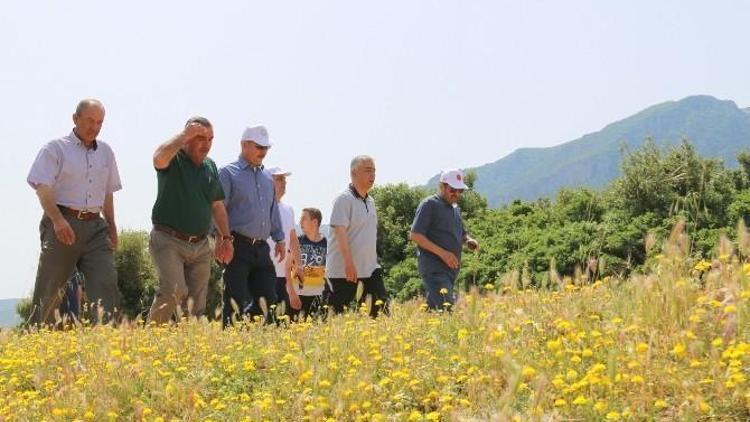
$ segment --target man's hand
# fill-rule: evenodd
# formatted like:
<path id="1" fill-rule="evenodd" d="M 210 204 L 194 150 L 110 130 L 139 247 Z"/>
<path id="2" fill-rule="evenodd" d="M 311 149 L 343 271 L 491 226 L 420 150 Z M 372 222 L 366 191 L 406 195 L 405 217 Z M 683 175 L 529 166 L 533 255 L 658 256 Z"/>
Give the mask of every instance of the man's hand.
<path id="1" fill-rule="evenodd" d="M 478 241 L 472 238 L 468 238 L 466 242 L 467 248 L 472 251 L 477 252 L 479 251 L 480 247 Z"/>
<path id="2" fill-rule="evenodd" d="M 113 250 L 117 250 L 118 244 L 118 234 L 117 227 L 113 224 L 109 224 L 108 227 L 108 233 L 109 237 L 112 247 Z"/>
<path id="3" fill-rule="evenodd" d="M 275 251 L 274 256 L 277 260 L 277 262 L 279 262 L 283 261 L 286 255 L 286 246 L 284 241 L 280 241 L 275 243 Z"/>
<path id="4" fill-rule="evenodd" d="M 345 273 L 346 279 L 348 282 L 355 283 L 358 281 L 357 272 L 356 268 L 351 260 L 346 260 L 345 263 Z"/>
<path id="5" fill-rule="evenodd" d="M 227 264 L 232 261 L 234 251 L 232 242 L 228 239 L 224 239 L 218 238 L 215 244 L 215 249 L 214 254 L 217 261 L 221 264 Z"/>
<path id="6" fill-rule="evenodd" d="M 295 310 L 300 310 L 302 306 L 301 300 L 293 287 L 288 284 L 287 285 L 287 291 L 289 298 L 290 306 Z"/>
<path id="7" fill-rule="evenodd" d="M 208 129 L 202 125 L 194 122 L 188 125 L 183 131 L 183 144 L 188 143 L 197 137 L 203 136 L 204 137 L 208 137 Z"/>
<path id="8" fill-rule="evenodd" d="M 458 258 L 452 253 L 448 251 L 444 250 L 443 251 L 440 255 L 440 257 L 447 266 L 452 269 L 458 269 L 459 263 Z"/>
<path id="9" fill-rule="evenodd" d="M 75 234 L 72 228 L 65 218 L 62 217 L 56 220 L 53 220 L 53 226 L 56 238 L 62 243 L 69 246 L 75 244 Z"/>
<path id="10" fill-rule="evenodd" d="M 233 259 L 234 253 L 233 242 L 229 240 L 224 240 L 225 248 L 226 252 L 225 253 L 225 258 L 224 262 L 225 264 L 229 264 Z"/>

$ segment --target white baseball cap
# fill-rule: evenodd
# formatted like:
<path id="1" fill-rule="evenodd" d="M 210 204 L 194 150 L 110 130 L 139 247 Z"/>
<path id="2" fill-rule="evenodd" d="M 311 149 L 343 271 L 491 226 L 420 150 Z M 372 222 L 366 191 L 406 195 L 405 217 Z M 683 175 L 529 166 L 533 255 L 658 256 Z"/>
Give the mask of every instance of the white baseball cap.
<path id="1" fill-rule="evenodd" d="M 293 173 L 287 171 L 281 167 L 277 166 L 269 168 L 266 170 L 273 176 L 281 175 L 285 176 L 289 176 Z"/>
<path id="2" fill-rule="evenodd" d="M 464 174 L 461 170 L 455 169 L 445 170 L 441 172 L 439 181 L 442 183 L 446 183 L 450 186 L 455 189 L 468 189 L 468 186 L 464 182 Z"/>
<path id="3" fill-rule="evenodd" d="M 266 128 L 261 125 L 257 125 L 259 126 L 248 127 L 244 130 L 240 141 L 251 141 L 262 147 L 269 147 L 272 145 L 269 139 L 268 132 Z"/>

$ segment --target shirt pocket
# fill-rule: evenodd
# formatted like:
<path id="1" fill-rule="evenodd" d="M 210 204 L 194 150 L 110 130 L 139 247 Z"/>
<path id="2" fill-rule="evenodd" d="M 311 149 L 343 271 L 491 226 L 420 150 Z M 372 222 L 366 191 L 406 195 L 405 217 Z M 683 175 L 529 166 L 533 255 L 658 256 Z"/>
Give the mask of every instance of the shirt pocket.
<path id="1" fill-rule="evenodd" d="M 103 203 L 106 189 L 110 175 L 110 170 L 111 164 L 103 152 L 98 154 L 96 153 L 89 155 L 88 163 L 89 167 L 86 181 L 90 196 L 87 200 L 97 203 Z"/>

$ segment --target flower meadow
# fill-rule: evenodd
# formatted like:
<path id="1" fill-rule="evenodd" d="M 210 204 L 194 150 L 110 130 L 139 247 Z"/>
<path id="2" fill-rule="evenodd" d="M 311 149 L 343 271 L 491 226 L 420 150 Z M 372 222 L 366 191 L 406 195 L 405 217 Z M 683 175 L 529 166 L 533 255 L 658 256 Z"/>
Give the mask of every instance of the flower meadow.
<path id="1" fill-rule="evenodd" d="M 750 420 L 750 330 L 746 321 L 750 311 L 750 266 L 728 240 L 721 243 L 713 261 L 695 260 L 688 254 L 686 237 L 678 231 L 654 259 L 648 271 L 625 278 L 608 277 L 588 284 L 578 277 L 561 277 L 550 271 L 551 289 L 524 288 L 523 275 L 511 273 L 462 294 L 454 310 L 429 314 L 418 301 L 393 305 L 391 315 L 372 320 L 363 312 L 282 326 L 253 324 L 222 331 L 221 323 L 189 319 L 169 327 L 144 327 L 136 323 L 114 326 L 76 327 L 68 330 L 8 331 L 0 332 L 0 420 L 163 421 L 284 420 L 403 421 L 478 420 Z"/>

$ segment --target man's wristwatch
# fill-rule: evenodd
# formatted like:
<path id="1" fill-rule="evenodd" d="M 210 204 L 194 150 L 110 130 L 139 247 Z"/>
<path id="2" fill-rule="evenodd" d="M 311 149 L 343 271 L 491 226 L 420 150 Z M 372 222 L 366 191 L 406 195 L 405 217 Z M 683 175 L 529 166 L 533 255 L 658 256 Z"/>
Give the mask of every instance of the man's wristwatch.
<path id="1" fill-rule="evenodd" d="M 222 235 L 221 238 L 222 241 L 227 241 L 227 240 L 231 242 L 235 239 L 234 238 L 232 235 Z"/>

